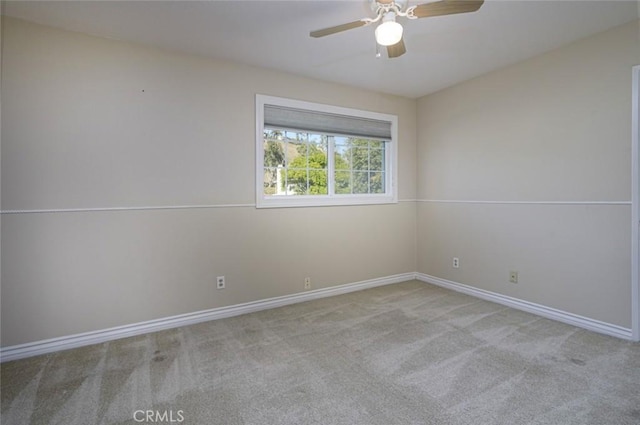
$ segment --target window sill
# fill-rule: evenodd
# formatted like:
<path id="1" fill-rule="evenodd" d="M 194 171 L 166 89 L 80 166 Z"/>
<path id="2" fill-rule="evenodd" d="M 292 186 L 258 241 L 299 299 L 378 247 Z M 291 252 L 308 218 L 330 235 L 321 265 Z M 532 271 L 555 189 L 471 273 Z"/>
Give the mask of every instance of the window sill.
<path id="1" fill-rule="evenodd" d="M 366 195 L 362 196 L 302 196 L 293 198 L 289 197 L 288 198 L 275 196 L 270 196 L 257 199 L 256 208 L 282 208 L 336 206 L 363 205 L 396 204 L 398 201 L 396 197 L 385 195 L 376 196 L 374 195 Z"/>

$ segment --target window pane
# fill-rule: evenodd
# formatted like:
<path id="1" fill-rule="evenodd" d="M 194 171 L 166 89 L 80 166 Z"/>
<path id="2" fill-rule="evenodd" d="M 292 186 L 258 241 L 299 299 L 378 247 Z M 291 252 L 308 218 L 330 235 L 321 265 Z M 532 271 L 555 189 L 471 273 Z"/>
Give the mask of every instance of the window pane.
<path id="1" fill-rule="evenodd" d="M 267 140 L 282 140 L 284 132 L 282 130 L 276 129 L 268 129 L 268 128 L 264 130 L 264 139 Z"/>
<path id="2" fill-rule="evenodd" d="M 319 134 L 309 134 L 308 137 L 308 141 L 311 143 L 323 143 L 327 141 L 325 139 L 323 142 L 323 136 Z"/>
<path id="3" fill-rule="evenodd" d="M 284 141 L 272 140 L 266 140 L 264 146 L 264 167 L 276 167 L 285 164 L 285 145 Z"/>
<path id="4" fill-rule="evenodd" d="M 370 172 L 370 193 L 385 193 L 385 184 L 384 177 L 385 179 L 385 174 L 381 172 Z"/>
<path id="5" fill-rule="evenodd" d="M 305 195 L 307 191 L 307 173 L 306 169 L 283 169 L 282 173 L 284 177 L 282 181 L 283 186 L 282 189 L 285 195 Z"/>
<path id="6" fill-rule="evenodd" d="M 290 168 L 286 170 L 287 180 L 287 195 L 306 195 L 308 188 L 308 177 L 306 168 Z M 306 157 L 300 157 L 303 161 Z"/>
<path id="7" fill-rule="evenodd" d="M 349 138 L 349 143 L 354 147 L 359 147 L 368 148 L 369 146 L 369 142 L 371 142 L 367 139 Z"/>
<path id="8" fill-rule="evenodd" d="M 366 148 L 355 147 L 351 149 L 352 159 L 352 168 L 355 170 L 359 170 L 364 171 L 369 169 L 369 150 L 370 149 Z"/>
<path id="9" fill-rule="evenodd" d="M 300 165 L 302 161 L 304 167 L 306 167 L 306 144 L 300 142 L 295 140 L 288 140 L 286 144 L 285 153 L 285 165 L 290 167 L 292 163 L 296 163 Z M 301 157 L 302 155 L 302 159 L 297 159 Z"/>
<path id="10" fill-rule="evenodd" d="M 336 194 L 351 194 L 351 171 L 337 171 L 335 174 L 335 188 Z"/>
<path id="11" fill-rule="evenodd" d="M 264 172 L 264 189 L 263 193 L 266 195 L 273 195 L 277 194 L 278 190 L 277 184 L 278 172 L 278 168 L 272 167 L 265 167 Z"/>
<path id="12" fill-rule="evenodd" d="M 384 163 L 384 150 L 380 149 L 372 149 L 370 152 L 370 170 L 375 171 L 384 171 L 383 165 Z"/>
<path id="13" fill-rule="evenodd" d="M 325 195 L 328 193 L 327 176 L 327 170 L 309 170 L 308 191 L 308 195 Z"/>
<path id="14" fill-rule="evenodd" d="M 353 194 L 365 194 L 369 193 L 369 173 L 365 171 L 366 172 L 355 171 L 353 174 Z"/>
<path id="15" fill-rule="evenodd" d="M 309 168 L 318 169 L 328 169 L 328 159 L 327 144 L 309 144 L 308 147 L 309 157 L 308 164 Z"/>
<path id="16" fill-rule="evenodd" d="M 306 133 L 290 131 L 287 131 L 286 134 L 288 139 L 299 142 L 306 142 L 307 140 L 307 135 Z"/>
<path id="17" fill-rule="evenodd" d="M 341 136 L 333 136 L 333 139 L 336 146 L 344 146 L 348 144 L 350 138 Z"/>
<path id="18" fill-rule="evenodd" d="M 350 170 L 350 151 L 347 146 L 343 145 L 336 145 L 334 149 L 334 166 L 336 170 Z"/>

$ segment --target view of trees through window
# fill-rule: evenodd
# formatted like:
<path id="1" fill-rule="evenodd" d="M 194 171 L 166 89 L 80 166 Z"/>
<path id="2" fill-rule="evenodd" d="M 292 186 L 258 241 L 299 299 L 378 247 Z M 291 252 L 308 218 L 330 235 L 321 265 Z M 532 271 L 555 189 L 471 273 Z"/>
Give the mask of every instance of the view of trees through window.
<path id="1" fill-rule="evenodd" d="M 333 181 L 334 194 L 385 194 L 385 141 L 300 132 L 277 129 L 264 129 L 264 195 L 329 195 L 329 177 Z M 332 160 L 333 176 L 329 176 L 329 161 Z"/>

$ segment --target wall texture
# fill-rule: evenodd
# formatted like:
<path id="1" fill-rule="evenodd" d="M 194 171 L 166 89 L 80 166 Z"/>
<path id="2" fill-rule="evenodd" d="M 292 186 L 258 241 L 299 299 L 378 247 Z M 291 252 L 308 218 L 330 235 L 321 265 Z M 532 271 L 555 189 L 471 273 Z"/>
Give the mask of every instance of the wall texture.
<path id="1" fill-rule="evenodd" d="M 427 274 L 630 328 L 631 216 L 631 68 L 640 63 L 639 20 L 420 99 L 418 103 L 418 271 Z M 508 283 L 511 269 L 519 272 L 519 284 Z M 453 269 L 450 262 L 453 256 L 460 257 L 460 269 Z"/>
<path id="2" fill-rule="evenodd" d="M 2 82 L 2 211 L 23 211 L 2 215 L 2 347 L 300 292 L 306 275 L 311 277 L 314 289 L 416 271 L 415 210 L 416 101 L 346 87 L 276 72 L 52 29 L 4 17 L 3 21 Z M 407 201 L 395 205 L 255 210 L 255 93 L 292 98 L 399 115 L 399 199 Z M 216 275 L 226 275 L 227 287 L 223 292 L 213 289 Z M 147 209 L 143 207 L 216 205 L 218 208 Z M 91 211 L 95 209 L 141 207 L 140 210 Z M 32 212 L 32 210 L 90 210 L 86 211 Z"/>

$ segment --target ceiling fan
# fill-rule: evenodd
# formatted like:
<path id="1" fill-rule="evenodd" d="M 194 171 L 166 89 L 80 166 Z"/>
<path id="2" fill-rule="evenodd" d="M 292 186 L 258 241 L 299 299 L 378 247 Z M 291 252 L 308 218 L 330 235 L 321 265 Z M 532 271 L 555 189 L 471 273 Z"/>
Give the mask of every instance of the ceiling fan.
<path id="1" fill-rule="evenodd" d="M 473 12 L 478 10 L 485 0 L 443 0 L 411 6 L 404 10 L 408 0 L 369 0 L 371 8 L 377 15 L 373 18 L 364 18 L 348 23 L 310 32 L 311 37 L 317 38 L 360 27 L 366 26 L 380 22 L 375 31 L 376 44 L 386 47 L 389 59 L 398 57 L 406 53 L 406 49 L 403 38 L 403 27 L 396 21 L 396 17 L 404 17 L 408 19 L 413 19 L 454 14 Z"/>

